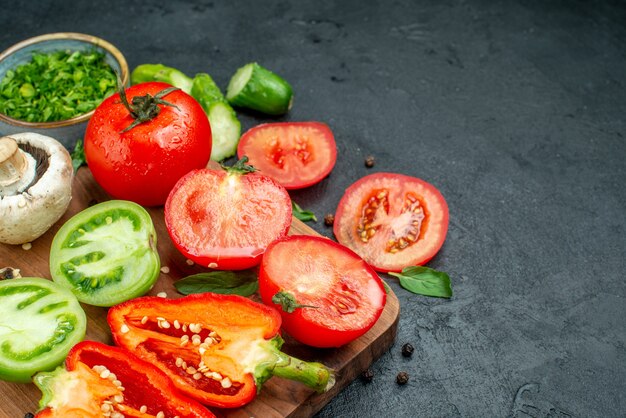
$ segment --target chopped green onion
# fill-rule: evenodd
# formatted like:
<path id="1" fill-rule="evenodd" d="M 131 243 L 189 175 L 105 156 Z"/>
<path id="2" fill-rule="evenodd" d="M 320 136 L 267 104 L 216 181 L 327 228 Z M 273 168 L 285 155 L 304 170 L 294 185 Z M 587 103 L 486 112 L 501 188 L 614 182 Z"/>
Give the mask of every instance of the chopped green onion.
<path id="1" fill-rule="evenodd" d="M 104 54 L 96 51 L 57 51 L 49 53 L 33 53 L 31 62 L 20 65 L 6 73 L 0 84 L 0 112 L 12 118 L 29 122 L 49 122 L 69 119 L 93 110 L 107 97 L 116 91 L 116 72 L 105 62 Z"/>

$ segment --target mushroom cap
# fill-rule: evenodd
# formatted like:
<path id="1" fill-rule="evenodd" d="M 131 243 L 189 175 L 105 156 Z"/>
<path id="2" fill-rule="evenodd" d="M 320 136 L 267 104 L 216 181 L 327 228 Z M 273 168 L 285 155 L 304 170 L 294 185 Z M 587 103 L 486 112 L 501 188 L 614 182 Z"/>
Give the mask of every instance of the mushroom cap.
<path id="1" fill-rule="evenodd" d="M 73 169 L 70 154 L 62 144 L 53 138 L 35 133 L 21 133 L 9 135 L 18 143 L 21 150 L 36 149 L 38 155 L 32 155 L 38 163 L 42 161 L 47 162 L 47 169 L 35 177 L 34 182 L 21 193 L 7 196 L 0 196 L 0 242 L 8 244 L 21 244 L 33 241 L 47 231 L 66 211 L 70 203 L 73 174 Z"/>

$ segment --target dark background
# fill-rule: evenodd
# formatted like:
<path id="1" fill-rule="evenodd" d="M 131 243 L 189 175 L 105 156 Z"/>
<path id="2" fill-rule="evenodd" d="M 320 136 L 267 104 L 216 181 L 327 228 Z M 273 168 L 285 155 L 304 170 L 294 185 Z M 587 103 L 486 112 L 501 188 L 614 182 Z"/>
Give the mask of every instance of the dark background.
<path id="1" fill-rule="evenodd" d="M 293 110 L 281 120 L 326 122 L 333 129 L 338 145 L 338 161 L 329 178 L 311 188 L 292 193 L 292 199 L 321 218 L 310 226 L 330 238 L 333 232 L 320 219 L 333 212 L 345 188 L 364 175 L 380 170 L 417 176 L 439 187 L 450 207 L 450 227 L 445 245 L 428 266 L 450 273 L 455 296 L 448 301 L 408 293 L 390 276 L 383 276 L 401 300 L 401 314 L 396 344 L 373 365 L 374 382 L 367 384 L 357 379 L 319 413 L 319 417 L 423 416 L 428 417 L 626 417 L 626 262 L 626 147 L 625 142 L 626 4 L 618 1 L 346 1 L 342 2 L 252 1 L 177 1 L 19 2 L 0 0 L 0 50 L 38 34 L 62 31 L 82 32 L 102 37 L 117 46 L 126 57 L 131 69 L 142 63 L 163 63 L 188 73 L 209 72 L 223 89 L 236 68 L 255 60 L 286 78 L 296 90 Z M 268 120 L 240 112 L 243 130 Z M 402 358 L 399 347 L 408 341 L 417 348 L 411 359 Z M 394 382 L 397 372 L 408 371 L 411 382 L 401 387 Z M 367 170 L 363 162 L 367 155 L 375 156 L 376 166 Z"/>

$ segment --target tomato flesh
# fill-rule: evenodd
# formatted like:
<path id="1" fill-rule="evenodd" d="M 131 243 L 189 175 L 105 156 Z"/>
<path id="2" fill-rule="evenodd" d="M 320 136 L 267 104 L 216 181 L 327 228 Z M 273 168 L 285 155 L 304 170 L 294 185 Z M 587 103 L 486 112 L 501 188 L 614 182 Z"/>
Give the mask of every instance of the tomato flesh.
<path id="1" fill-rule="evenodd" d="M 375 269 L 382 272 L 399 272 L 405 267 L 413 265 L 422 265 L 431 260 L 444 243 L 447 231 L 449 217 L 447 203 L 441 194 L 435 187 L 420 179 L 404 175 L 388 173 L 377 173 L 362 178 L 349 187 L 340 201 L 335 215 L 334 233 L 338 241 L 350 248 L 362 257 Z"/>
<path id="2" fill-rule="evenodd" d="M 210 159 L 212 143 L 211 129 L 206 115 L 201 106 L 189 95 L 179 90 L 166 95 L 163 99 L 176 106 L 159 105 L 160 111 L 154 119 L 140 124 L 127 131 L 123 132 L 134 120 L 122 103 L 118 94 L 109 97 L 97 108 L 86 129 L 84 147 L 86 160 L 97 182 L 114 198 L 133 201 L 145 206 L 156 206 L 164 204 L 168 194 L 178 179 L 191 170 L 204 167 Z M 135 85 L 125 91 L 129 102 L 135 97 L 149 94 L 153 96 L 170 86 L 164 83 L 152 82 Z"/>
<path id="3" fill-rule="evenodd" d="M 146 210 L 138 204 L 128 201 L 112 200 L 92 206 L 76 214 L 59 229 L 52 242 L 50 252 L 50 265 L 52 277 L 55 282 L 71 290 L 81 302 L 98 306 L 111 306 L 137 296 L 145 294 L 153 286 L 159 275 L 160 261 L 156 246 L 157 242 L 156 232 L 150 216 Z"/>
<path id="4" fill-rule="evenodd" d="M 264 174 L 276 179 L 287 189 L 298 189 L 310 186 L 320 181 L 330 173 L 336 163 L 336 144 L 330 128 L 325 124 L 317 122 L 292 122 L 288 123 L 272 123 L 259 125 L 246 132 L 242 137 L 238 146 L 238 157 L 248 156 L 250 163 Z"/>
<path id="5" fill-rule="evenodd" d="M 69 291 L 49 280 L 41 278 L 20 278 L 0 281 L 0 339 L 1 343 L 0 358 L 0 379 L 23 383 L 30 382 L 32 375 L 39 371 L 51 370 L 62 362 L 73 345 L 83 339 L 86 331 L 87 321 L 85 314 L 75 296 Z"/>
<path id="6" fill-rule="evenodd" d="M 201 169 L 193 171 L 181 179 L 174 188 L 165 205 L 165 219 L 169 234 L 177 248 L 190 259 L 199 264 L 211 268 L 225 270 L 234 270 L 245 269 L 258 264 L 265 249 L 272 241 L 286 235 L 291 223 L 291 200 L 286 190 L 271 178 L 256 173 L 244 174 L 230 174 L 222 170 Z"/>
<path id="7" fill-rule="evenodd" d="M 264 254 L 259 273 L 259 291 L 264 303 L 276 306 L 281 312 L 284 330 L 301 343 L 317 347 L 336 347 L 349 343 L 365 333 L 372 327 L 383 311 L 386 299 L 386 294 L 381 280 L 371 268 L 357 255 L 350 250 L 328 239 L 320 237 L 295 235 L 272 243 Z M 293 313 L 286 312 L 278 305 L 272 302 L 273 296 L 282 290 L 294 296 L 298 304 L 310 306 L 296 309 Z"/>

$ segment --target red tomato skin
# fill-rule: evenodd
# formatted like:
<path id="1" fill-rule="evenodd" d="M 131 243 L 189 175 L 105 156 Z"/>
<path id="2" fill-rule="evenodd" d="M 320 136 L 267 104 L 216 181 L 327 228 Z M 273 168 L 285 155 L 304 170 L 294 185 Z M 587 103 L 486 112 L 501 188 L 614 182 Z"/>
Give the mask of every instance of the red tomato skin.
<path id="1" fill-rule="evenodd" d="M 164 204 L 169 192 L 177 181 L 190 170 L 206 166 L 210 158 L 212 143 L 211 130 L 208 119 L 202 108 L 192 97 L 178 89 L 162 98 L 178 107 L 159 105 L 161 110 L 158 116 L 127 131 L 122 133 L 134 120 L 120 100 L 119 93 L 109 97 L 97 108 L 86 129 L 84 147 L 87 162 L 96 181 L 114 198 L 133 201 L 144 206 L 158 206 Z M 152 82 L 135 85 L 127 89 L 126 93 L 129 103 L 134 96 L 153 95 L 171 86 L 165 83 Z"/>
<path id="2" fill-rule="evenodd" d="M 201 169 L 190 172 L 181 178 L 173 188 L 166 202 L 164 209 L 166 226 L 171 239 L 178 251 L 197 264 L 211 268 L 222 270 L 242 270 L 257 266 L 260 262 L 267 245 L 275 239 L 286 236 L 291 225 L 291 200 L 287 191 L 278 182 L 271 178 L 257 173 L 251 173 L 237 177 L 245 189 L 247 185 L 254 183 L 264 183 L 276 191 L 274 198 L 274 204 L 284 207 L 284 216 L 272 219 L 272 223 L 278 228 L 270 239 L 266 239 L 267 244 L 254 244 L 242 249 L 217 247 L 207 248 L 193 248 L 182 238 L 181 223 L 182 210 L 177 202 L 176 195 L 182 192 L 186 182 L 191 181 L 197 176 L 207 175 L 216 176 L 221 183 L 226 182 L 228 174 L 222 170 Z M 193 224 L 199 225 L 201 221 L 189 217 L 184 221 L 188 227 Z M 224 208 L 228 205 L 224 205 L 217 210 L 237 210 L 233 207 Z M 263 225 L 254 225 L 259 230 L 264 230 Z M 193 190 L 192 193 L 200 193 L 203 191 Z M 205 232 L 212 235 L 213 230 Z M 245 235 L 245 230 L 239 232 Z"/>
<path id="3" fill-rule="evenodd" d="M 266 175 L 274 178 L 288 190 L 294 190 L 309 187 L 319 182 L 329 175 L 335 165 L 337 156 L 336 143 L 331 129 L 326 124 L 319 122 L 282 122 L 278 123 L 268 123 L 255 126 L 242 135 L 237 149 L 238 159 L 246 155 L 249 159 L 249 163 Z M 264 143 L 262 147 L 259 143 L 255 143 L 256 138 L 261 136 L 270 130 L 281 131 L 285 134 L 283 138 L 290 136 L 289 132 L 293 130 L 310 130 L 317 134 L 310 143 L 310 147 L 307 151 L 311 160 L 297 170 L 303 173 L 290 173 L 278 168 L 269 143 Z M 284 144 L 290 147 L 285 154 L 298 154 L 297 150 L 292 149 L 288 141 Z"/>
<path id="4" fill-rule="evenodd" d="M 277 309 L 282 317 L 282 327 L 290 335 L 299 342 L 313 347 L 324 348 L 340 347 L 354 341 L 372 328 L 382 313 L 386 303 L 386 292 L 382 282 L 374 270 L 350 249 L 325 237 L 292 235 L 275 241 L 267 248 L 259 269 L 259 293 L 264 303 Z M 277 284 L 269 272 L 269 263 L 267 255 L 272 253 L 274 247 L 284 242 L 297 244 L 305 241 L 312 242 L 318 242 L 327 248 L 321 247 L 319 253 L 312 256 L 318 256 L 326 251 L 337 251 L 348 255 L 355 260 L 355 264 L 367 271 L 371 277 L 370 285 L 375 289 L 375 297 L 379 299 L 373 302 L 376 309 L 375 314 L 370 318 L 368 323 L 353 329 L 347 329 L 338 327 L 332 328 L 311 320 L 305 314 L 306 310 L 315 308 L 300 308 L 291 313 L 285 312 L 281 306 L 273 303 L 272 298 L 275 294 L 284 289 Z M 291 259 L 285 263 L 297 264 L 298 259 Z M 320 257 L 320 264 L 324 264 L 324 257 Z M 318 306 L 314 302 L 312 306 Z"/>
<path id="5" fill-rule="evenodd" d="M 347 188 L 338 205 L 333 226 L 334 235 L 340 243 L 350 248 L 362 257 L 378 272 L 401 272 L 404 267 L 415 265 L 424 265 L 434 257 L 443 245 L 447 234 L 449 219 L 449 212 L 447 204 L 441 193 L 432 185 L 418 178 L 394 173 L 379 172 L 361 178 Z M 375 257 L 365 255 L 361 248 L 363 246 L 353 234 L 346 231 L 354 227 L 352 220 L 356 219 L 355 208 L 350 206 L 350 201 L 366 199 L 362 196 L 355 195 L 361 188 L 366 189 L 369 182 L 378 185 L 387 183 L 391 180 L 396 181 L 398 188 L 413 184 L 422 190 L 423 194 L 419 198 L 426 211 L 427 216 L 423 226 L 425 238 L 420 237 L 418 243 L 423 239 L 428 245 L 428 250 L 422 252 L 417 256 L 401 263 L 393 262 L 383 262 Z M 437 212 L 433 213 L 433 207 L 438 208 Z"/>

